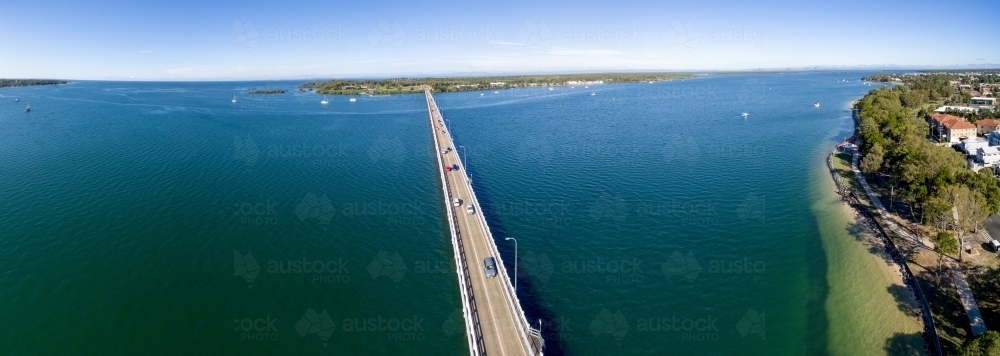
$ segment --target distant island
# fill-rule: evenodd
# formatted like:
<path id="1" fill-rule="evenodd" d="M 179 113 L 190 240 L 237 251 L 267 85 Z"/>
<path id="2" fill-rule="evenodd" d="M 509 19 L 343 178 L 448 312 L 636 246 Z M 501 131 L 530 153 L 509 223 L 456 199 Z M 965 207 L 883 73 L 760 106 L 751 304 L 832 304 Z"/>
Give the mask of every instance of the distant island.
<path id="1" fill-rule="evenodd" d="M 51 85 L 68 84 L 68 81 L 60 80 L 36 79 L 0 79 L 0 88 L 5 87 L 35 86 L 40 85 Z"/>
<path id="2" fill-rule="evenodd" d="M 690 78 L 695 75 L 679 73 L 595 73 L 589 74 L 542 75 L 516 76 L 428 78 L 397 78 L 377 80 L 350 80 L 336 79 L 323 82 L 309 82 L 299 86 L 300 91 L 312 90 L 320 94 L 396 94 L 419 93 L 428 88 L 435 92 L 449 92 L 504 89 L 522 87 L 538 87 L 616 83 L 649 82 Z"/>
<path id="3" fill-rule="evenodd" d="M 253 88 L 249 89 L 249 94 L 282 94 L 287 92 L 286 90 L 282 89 L 262 89 Z"/>

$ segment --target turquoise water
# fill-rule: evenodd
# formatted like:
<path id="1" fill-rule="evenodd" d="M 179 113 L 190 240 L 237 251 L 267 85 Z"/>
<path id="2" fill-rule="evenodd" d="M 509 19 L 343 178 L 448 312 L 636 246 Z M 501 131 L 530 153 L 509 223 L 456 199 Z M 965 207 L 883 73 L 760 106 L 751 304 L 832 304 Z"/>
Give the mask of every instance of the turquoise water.
<path id="1" fill-rule="evenodd" d="M 354 104 L 337 95 L 321 106 L 316 95 L 293 91 L 298 82 L 184 83 L 76 82 L 66 86 L 4 89 L 0 101 L 0 259 L 0 289 L 6 353 L 143 354 L 467 354 L 459 297 L 422 96 L 360 97 Z M 446 93 L 435 95 L 454 134 L 495 237 L 517 237 L 518 250 L 508 241 L 497 241 L 508 267 L 518 262 L 518 291 L 532 320 L 540 321 L 548 343 L 547 354 L 733 354 L 827 354 L 831 327 L 827 315 L 827 258 L 811 208 L 813 172 L 831 146 L 850 129 L 848 104 L 869 89 L 856 80 L 864 73 L 805 73 L 744 76 L 712 76 L 684 81 L 492 92 Z M 248 87 L 281 87 L 291 93 L 271 96 L 238 95 Z M 880 325 L 854 325 L 862 333 Z M 858 350 L 878 350 L 881 345 L 860 345 Z M 34 111 L 22 112 L 27 100 Z"/>

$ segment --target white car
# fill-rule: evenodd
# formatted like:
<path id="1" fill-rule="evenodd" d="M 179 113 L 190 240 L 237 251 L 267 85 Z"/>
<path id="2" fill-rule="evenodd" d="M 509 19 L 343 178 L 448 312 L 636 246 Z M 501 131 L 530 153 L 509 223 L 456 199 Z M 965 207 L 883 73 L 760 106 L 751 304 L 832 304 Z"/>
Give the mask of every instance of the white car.
<path id="1" fill-rule="evenodd" d="M 467 204 L 467 209 L 468 214 L 475 214 L 475 209 L 473 205 L 469 204 L 468 206 Z"/>
<path id="2" fill-rule="evenodd" d="M 459 198 L 454 198 L 453 201 L 453 205 L 454 207 L 458 207 L 462 205 L 462 200 Z"/>
<path id="3" fill-rule="evenodd" d="M 996 240 L 991 240 L 990 239 L 989 244 L 994 251 L 995 252 L 1000 252 L 1000 242 L 999 242 Z"/>

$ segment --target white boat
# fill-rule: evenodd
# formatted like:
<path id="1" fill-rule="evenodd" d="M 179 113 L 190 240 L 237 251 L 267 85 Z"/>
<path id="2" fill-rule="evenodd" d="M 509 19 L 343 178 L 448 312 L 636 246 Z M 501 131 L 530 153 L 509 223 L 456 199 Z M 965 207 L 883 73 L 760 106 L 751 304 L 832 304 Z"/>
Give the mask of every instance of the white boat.
<path id="1" fill-rule="evenodd" d="M 482 93 L 480 93 L 480 96 L 484 96 L 484 94 Z"/>
<path id="2" fill-rule="evenodd" d="M 19 98 L 15 98 L 14 100 L 15 102 L 19 102 L 20 101 Z"/>
<path id="3" fill-rule="evenodd" d="M 817 102 L 812 105 L 817 108 L 820 107 L 820 103 Z"/>
<path id="4" fill-rule="evenodd" d="M 585 86 L 585 88 L 589 88 L 589 86 Z"/>
<path id="5" fill-rule="evenodd" d="M 350 97 L 349 102 L 356 102 L 356 98 L 351 98 Z"/>
<path id="6" fill-rule="evenodd" d="M 28 103 L 26 107 L 26 112 L 30 112 L 31 110 L 30 103 Z"/>
<path id="7" fill-rule="evenodd" d="M 593 92 L 589 95 L 594 96 L 597 94 Z"/>
<path id="8" fill-rule="evenodd" d="M 235 94 L 232 100 L 232 103 L 236 103 L 237 99 L 236 101 L 236 97 Z"/>
<path id="9" fill-rule="evenodd" d="M 548 89 L 551 91 L 555 90 L 554 89 L 550 87 Z"/>
<path id="10" fill-rule="evenodd" d="M 746 118 L 750 115 L 746 112 L 744 112 L 740 115 L 744 118 Z"/>
<path id="11" fill-rule="evenodd" d="M 498 91 L 494 91 L 494 94 L 498 94 Z"/>
<path id="12" fill-rule="evenodd" d="M 324 97 L 322 101 L 321 100 L 321 104 L 328 104 L 329 102 L 325 94 Z"/>

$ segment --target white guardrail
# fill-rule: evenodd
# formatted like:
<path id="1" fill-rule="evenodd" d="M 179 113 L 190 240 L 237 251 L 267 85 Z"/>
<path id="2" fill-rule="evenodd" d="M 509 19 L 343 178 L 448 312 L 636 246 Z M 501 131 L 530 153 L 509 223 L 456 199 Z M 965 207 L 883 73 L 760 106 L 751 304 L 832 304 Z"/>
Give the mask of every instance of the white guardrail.
<path id="1" fill-rule="evenodd" d="M 500 254 L 496 247 L 495 240 L 488 226 L 485 221 L 485 217 L 467 173 L 467 167 L 462 166 L 460 171 L 464 178 L 469 190 L 472 195 L 472 199 L 476 207 L 480 214 L 477 214 L 477 219 L 482 229 L 486 232 L 488 245 L 495 259 L 499 265 L 498 270 L 498 275 L 502 280 L 505 298 L 510 308 L 516 312 L 518 321 L 518 332 L 523 341 L 530 352 L 535 355 L 544 355 L 540 346 L 537 350 L 535 344 L 529 339 L 533 336 L 538 338 L 543 345 L 543 342 L 540 331 L 531 327 L 526 318 L 526 314 L 520 306 L 520 302 L 514 289 Z M 437 107 L 436 103 L 431 95 L 429 91 L 425 91 L 430 103 Z M 454 141 L 451 137 L 450 127 L 445 134 Z M 440 155 L 438 154 L 439 163 L 440 163 Z M 441 152 L 439 146 L 437 152 Z M 443 164 L 439 164 L 439 168 L 443 166 Z M 435 137 L 436 142 L 436 132 Z"/>

